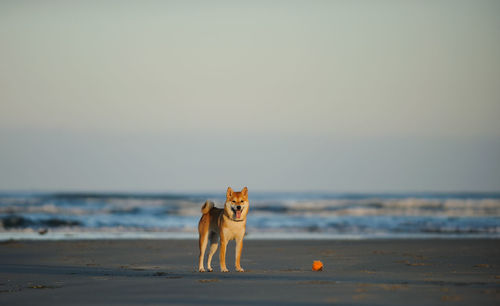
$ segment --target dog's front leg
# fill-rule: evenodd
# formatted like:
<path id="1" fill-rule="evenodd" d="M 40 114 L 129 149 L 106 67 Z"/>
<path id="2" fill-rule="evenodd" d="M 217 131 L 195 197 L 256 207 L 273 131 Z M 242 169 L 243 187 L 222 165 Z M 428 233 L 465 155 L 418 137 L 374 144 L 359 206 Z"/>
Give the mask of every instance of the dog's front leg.
<path id="1" fill-rule="evenodd" d="M 240 272 L 244 272 L 244 269 L 241 267 L 240 262 L 241 255 L 242 251 L 243 243 L 243 237 L 236 239 L 236 243 L 235 254 L 236 257 L 235 264 L 236 271 Z"/>
<path id="2" fill-rule="evenodd" d="M 226 266 L 225 261 L 226 249 L 228 242 L 228 240 L 226 240 L 221 231 L 220 242 L 220 252 L 219 256 L 220 262 L 220 266 L 221 272 L 229 272 Z"/>

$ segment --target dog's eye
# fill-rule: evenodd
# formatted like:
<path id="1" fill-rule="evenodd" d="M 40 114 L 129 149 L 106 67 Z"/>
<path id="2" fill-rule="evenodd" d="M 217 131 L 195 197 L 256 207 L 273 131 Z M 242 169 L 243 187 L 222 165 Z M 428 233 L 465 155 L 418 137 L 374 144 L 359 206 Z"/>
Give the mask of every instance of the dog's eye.
<path id="1" fill-rule="evenodd" d="M 237 202 L 233 200 L 232 203 L 236 203 Z"/>
<path id="2" fill-rule="evenodd" d="M 243 203 L 245 201 L 241 200 L 240 202 Z"/>

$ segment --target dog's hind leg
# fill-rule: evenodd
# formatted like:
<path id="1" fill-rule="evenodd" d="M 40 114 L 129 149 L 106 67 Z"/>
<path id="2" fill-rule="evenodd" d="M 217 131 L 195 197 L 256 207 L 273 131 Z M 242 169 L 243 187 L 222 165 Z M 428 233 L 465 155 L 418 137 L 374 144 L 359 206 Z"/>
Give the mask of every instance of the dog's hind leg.
<path id="1" fill-rule="evenodd" d="M 204 259 L 205 251 L 207 246 L 208 240 L 208 231 L 204 232 L 200 232 L 199 237 L 199 246 L 200 250 L 199 257 L 199 272 L 205 272 L 204 265 L 203 263 Z"/>
<path id="2" fill-rule="evenodd" d="M 211 264 L 212 258 L 218 247 L 219 237 L 218 239 L 218 234 L 212 231 L 209 237 L 210 243 L 210 249 L 208 257 L 207 266 L 207 270 L 210 272 L 214 271 L 213 270 L 211 266 Z"/>

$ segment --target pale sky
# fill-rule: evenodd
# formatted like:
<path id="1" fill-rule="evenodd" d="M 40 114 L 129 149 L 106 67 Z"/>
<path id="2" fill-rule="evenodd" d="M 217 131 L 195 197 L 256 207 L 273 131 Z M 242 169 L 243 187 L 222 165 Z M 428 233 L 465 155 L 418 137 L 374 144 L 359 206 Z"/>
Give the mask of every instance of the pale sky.
<path id="1" fill-rule="evenodd" d="M 262 191 L 384 192 L 389 191 L 500 191 L 500 1 L 301 1 L 0 1 L 0 190 L 165 192 L 224 191 L 227 186 Z"/>

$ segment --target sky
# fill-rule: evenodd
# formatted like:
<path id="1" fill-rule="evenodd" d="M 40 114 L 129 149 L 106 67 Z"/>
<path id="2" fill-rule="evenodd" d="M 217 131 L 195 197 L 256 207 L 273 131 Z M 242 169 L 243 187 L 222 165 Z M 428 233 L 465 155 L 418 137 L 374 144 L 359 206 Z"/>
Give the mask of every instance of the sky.
<path id="1" fill-rule="evenodd" d="M 224 191 L 228 186 L 263 191 L 389 192 L 420 191 L 500 191 L 500 1 L 88 1 L 0 1 L 0 190 L 41 191 L 196 192 L 205 191 Z"/>

